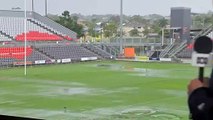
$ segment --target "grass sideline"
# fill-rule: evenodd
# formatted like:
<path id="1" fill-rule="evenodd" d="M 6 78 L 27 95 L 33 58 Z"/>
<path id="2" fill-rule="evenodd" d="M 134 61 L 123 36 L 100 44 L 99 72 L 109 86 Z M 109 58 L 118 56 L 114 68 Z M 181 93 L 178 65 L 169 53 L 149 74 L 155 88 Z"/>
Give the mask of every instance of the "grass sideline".
<path id="1" fill-rule="evenodd" d="M 188 117 L 187 100 L 186 87 L 190 79 L 197 77 L 197 69 L 188 64 L 162 63 L 125 62 L 123 61 L 100 61 L 98 62 L 87 62 L 71 64 L 67 64 L 43 66 L 35 66 L 27 68 L 27 76 L 24 76 L 24 70 L 22 67 L 5 70 L 0 70 L 1 77 L 0 80 L 0 113 L 2 114 L 42 118 L 50 120 L 79 120 L 83 119 L 92 120 L 144 120 L 186 120 Z M 209 76 L 211 70 L 207 69 L 205 75 Z"/>

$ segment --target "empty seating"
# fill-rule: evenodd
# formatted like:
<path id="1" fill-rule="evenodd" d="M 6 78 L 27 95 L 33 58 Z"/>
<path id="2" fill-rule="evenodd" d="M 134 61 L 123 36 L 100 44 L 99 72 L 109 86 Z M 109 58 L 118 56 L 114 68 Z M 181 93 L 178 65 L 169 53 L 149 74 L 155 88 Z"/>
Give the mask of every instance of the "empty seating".
<path id="1" fill-rule="evenodd" d="M 49 57 L 39 52 L 40 51 L 33 50 L 31 55 L 29 56 L 27 56 L 27 61 L 32 61 L 32 62 L 40 60 L 46 60 L 44 61 L 49 60 L 51 60 Z"/>
<path id="2" fill-rule="evenodd" d="M 0 48 L 0 62 L 2 62 L 2 64 L 12 64 L 13 62 L 20 61 L 20 60 L 23 61 L 25 56 L 25 48 L 23 47 L 11 47 L 9 48 Z M 52 60 L 49 57 L 44 54 L 40 53 L 40 52 L 35 50 L 29 46 L 27 47 L 26 48 L 26 56 L 27 61 L 31 61 L 32 62 L 40 60 Z"/>
<path id="3" fill-rule="evenodd" d="M 38 20 L 32 18 L 28 18 L 27 20 L 33 23 L 39 25 L 37 26 L 42 26 L 42 27 L 51 31 L 54 33 L 55 33 L 61 36 L 67 40 L 71 41 L 72 40 L 74 39 L 72 37 L 76 38 L 74 37 L 76 37 L 74 33 L 74 31 L 71 37 L 55 29 L 53 29 L 53 28 Z"/>
<path id="4" fill-rule="evenodd" d="M 189 48 L 187 48 L 185 49 L 176 56 L 179 58 L 191 58 L 192 56 L 193 49 Z"/>
<path id="5" fill-rule="evenodd" d="M 12 39 L 0 33 L 0 40 L 1 42 L 6 41 L 12 41 Z"/>
<path id="6" fill-rule="evenodd" d="M 94 53 L 88 50 L 83 47 L 82 47 L 79 45 L 65 45 L 67 46 L 63 45 L 60 46 L 56 45 L 58 46 L 45 46 L 35 47 L 40 51 L 41 51 L 52 58 L 57 59 L 62 59 L 71 58 L 73 60 L 79 60 L 84 57 L 97 57 L 99 56 Z"/>
<path id="7" fill-rule="evenodd" d="M 24 23 L 25 19 L 22 17 L 0 17 L 0 30 L 5 33 L 7 33 L 7 34 L 15 39 L 16 39 L 17 37 L 18 41 L 22 41 L 24 37 L 23 38 L 25 31 L 25 27 L 24 29 L 25 24 Z M 42 40 L 63 40 L 63 39 L 55 34 L 52 33 L 46 29 L 36 24 L 31 22 L 32 21 L 26 21 L 26 31 L 28 35 L 29 39 L 30 40 L 32 41 L 41 39 Z M 35 31 L 39 31 L 39 33 L 37 32 Z"/>
<path id="8" fill-rule="evenodd" d="M 99 55 L 104 58 L 111 59 L 112 57 L 113 56 L 100 48 L 94 45 L 90 44 L 83 44 L 85 45 L 81 45 L 88 49 Z"/>
<path id="9" fill-rule="evenodd" d="M 0 58 L 7 58 L 20 59 L 24 59 L 25 53 L 25 48 L 23 47 L 11 47 L 9 48 L 0 48 Z M 30 56 L 32 52 L 32 48 L 31 47 L 27 47 L 26 50 L 26 56 Z"/>
<path id="10" fill-rule="evenodd" d="M 29 31 L 26 35 L 27 42 L 28 41 L 58 41 L 63 40 L 63 38 L 56 35 L 55 34 L 43 33 L 36 31 Z M 25 34 L 23 33 L 21 34 L 16 36 L 15 39 L 18 41 L 24 41 L 25 39 Z"/>
<path id="11" fill-rule="evenodd" d="M 14 64 L 13 63 L 13 62 L 17 61 L 13 58 L 0 58 L 0 67 L 2 66 L 6 66 Z"/>

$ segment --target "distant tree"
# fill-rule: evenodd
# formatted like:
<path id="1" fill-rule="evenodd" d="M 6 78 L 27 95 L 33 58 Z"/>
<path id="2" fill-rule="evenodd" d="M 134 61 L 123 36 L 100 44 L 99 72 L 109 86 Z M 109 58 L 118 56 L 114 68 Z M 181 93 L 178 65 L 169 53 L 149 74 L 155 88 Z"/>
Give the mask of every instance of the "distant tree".
<path id="1" fill-rule="evenodd" d="M 96 30 L 96 25 L 97 27 L 96 23 L 99 21 L 96 19 L 92 19 L 92 20 L 88 22 L 87 27 L 88 25 L 88 32 L 90 36 L 94 37 L 98 37 L 100 34 L 99 35 L 99 31 Z"/>
<path id="2" fill-rule="evenodd" d="M 213 16 L 211 15 L 209 15 L 205 17 L 204 20 L 204 24 L 207 26 L 211 24 L 213 24 Z"/>
<path id="3" fill-rule="evenodd" d="M 117 31 L 118 27 L 119 26 L 112 22 L 110 23 L 105 24 L 104 28 L 103 26 L 104 37 L 111 37 L 115 35 Z"/>
<path id="4" fill-rule="evenodd" d="M 98 29 L 97 28 L 101 27 L 102 29 L 102 24 L 101 22 L 101 26 L 100 26 L 96 24 L 100 22 L 101 21 L 95 18 L 90 19 L 92 20 L 88 20 L 86 26 L 87 24 L 88 30 L 88 34 L 93 37 L 96 37 L 101 36 L 101 32 L 103 32 Z"/>
<path id="5" fill-rule="evenodd" d="M 148 26 L 145 26 L 143 32 L 142 32 L 144 36 L 147 36 L 150 32 L 150 28 L 149 30 Z"/>
<path id="6" fill-rule="evenodd" d="M 165 25 L 168 25 L 168 20 L 164 18 L 157 20 L 157 25 L 158 23 L 159 27 L 163 28 L 167 26 Z"/>
<path id="7" fill-rule="evenodd" d="M 131 21 L 142 23 L 144 22 L 144 20 L 141 16 L 137 15 L 135 15 L 131 17 Z"/>
<path id="8" fill-rule="evenodd" d="M 110 23 L 114 23 L 118 25 L 119 23 L 120 25 L 120 16 L 111 16 L 111 18 L 109 20 Z"/>
<path id="9" fill-rule="evenodd" d="M 151 27 L 151 28 L 150 32 L 153 33 L 160 33 L 161 31 L 161 27 L 157 24 L 153 24 Z"/>
<path id="10" fill-rule="evenodd" d="M 89 27 L 88 31 L 89 35 L 93 37 L 97 37 L 96 33 L 95 32 L 95 24 L 91 24 L 91 22 L 88 27 Z"/>
<path id="11" fill-rule="evenodd" d="M 151 20 L 145 19 L 141 16 L 139 15 L 135 15 L 131 17 L 129 21 L 129 22 L 136 23 L 140 23 L 144 25 L 145 26 L 146 25 L 150 25 L 151 24 L 150 21 Z"/>
<path id="12" fill-rule="evenodd" d="M 75 32 L 77 33 L 77 37 L 79 38 L 84 36 L 83 27 L 84 26 L 77 23 L 78 19 L 78 18 L 77 16 L 71 17 L 69 11 L 64 11 L 62 14 L 62 16 L 59 16 L 59 20 L 55 20 L 56 22 Z"/>
<path id="13" fill-rule="evenodd" d="M 205 28 L 208 26 L 213 24 L 213 13 L 212 12 L 208 12 L 208 14 L 197 14 L 192 17 L 192 28 L 202 28 L 200 29 Z"/>
<path id="14" fill-rule="evenodd" d="M 71 18 L 70 17 L 70 15 L 69 11 L 65 11 L 62 13 L 63 14 L 61 15 L 67 19 Z"/>
<path id="15" fill-rule="evenodd" d="M 168 24 L 168 20 L 164 18 L 159 19 L 155 20 L 151 26 L 149 27 L 151 28 L 150 31 L 151 33 L 155 33 L 160 34 L 162 30 L 162 28 L 165 28 Z"/>
<path id="16" fill-rule="evenodd" d="M 193 16 L 192 19 L 192 24 L 193 28 L 203 28 L 204 26 L 204 17 L 200 15 L 195 15 L 197 16 Z"/>
<path id="17" fill-rule="evenodd" d="M 135 28 L 130 31 L 129 32 L 130 36 L 134 37 L 139 36 L 139 32 L 138 29 Z"/>

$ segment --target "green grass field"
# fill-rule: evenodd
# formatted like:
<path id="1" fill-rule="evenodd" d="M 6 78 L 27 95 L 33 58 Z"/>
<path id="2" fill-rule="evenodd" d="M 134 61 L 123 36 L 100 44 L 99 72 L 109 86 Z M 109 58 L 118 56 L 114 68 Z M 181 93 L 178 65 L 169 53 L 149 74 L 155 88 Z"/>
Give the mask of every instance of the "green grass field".
<path id="1" fill-rule="evenodd" d="M 91 62 L 57 65 L 39 66 L 27 67 L 27 76 L 24 76 L 24 67 L 19 68 L 5 69 L 0 70 L 1 79 L 0 80 L 0 114 L 23 116 L 41 118 L 49 120 L 187 120 L 188 116 L 187 99 L 186 88 L 189 81 L 197 76 L 197 68 L 187 64 L 161 63 L 122 62 L 116 61 L 102 61 L 98 62 Z M 209 70 L 207 70 L 206 75 L 209 75 Z"/>

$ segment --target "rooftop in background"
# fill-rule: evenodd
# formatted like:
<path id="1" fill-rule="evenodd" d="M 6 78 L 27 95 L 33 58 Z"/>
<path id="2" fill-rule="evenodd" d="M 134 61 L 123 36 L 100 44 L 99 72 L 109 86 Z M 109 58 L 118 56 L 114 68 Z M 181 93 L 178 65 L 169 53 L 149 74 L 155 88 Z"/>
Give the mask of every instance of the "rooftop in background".
<path id="1" fill-rule="evenodd" d="M 159 14 L 165 16 L 169 15 L 170 13 L 170 8 L 173 7 L 177 7 L 181 6 L 189 8 L 191 8 L 193 12 L 198 13 L 206 13 L 210 10 L 212 10 L 212 1 L 210 0 L 203 0 L 201 4 L 201 0 L 162 0 L 160 3 L 160 7 L 156 0 L 133 0 L 135 1 L 128 0 L 124 0 L 123 2 L 124 14 L 129 15 L 140 15 L 155 14 Z M 120 0 L 90 0 L 90 2 L 85 2 L 85 0 L 48 0 L 48 13 L 55 14 L 60 14 L 65 10 L 71 11 L 73 13 L 80 13 L 84 15 L 101 14 L 103 15 L 108 14 L 119 14 L 120 12 Z M 10 10 L 17 7 L 21 8 L 21 10 L 24 10 L 24 0 L 2 0 L 0 7 L 1 9 Z M 34 8 L 37 13 L 44 15 L 45 11 L 44 6 L 45 0 L 34 0 Z M 31 0 L 27 0 L 27 10 L 32 10 L 31 4 Z M 57 5 L 57 9 L 56 10 L 55 5 Z"/>

